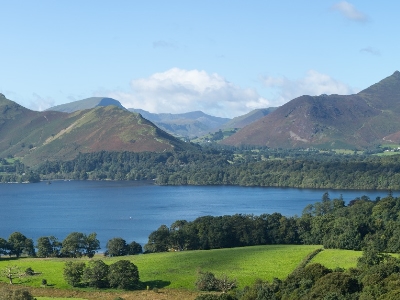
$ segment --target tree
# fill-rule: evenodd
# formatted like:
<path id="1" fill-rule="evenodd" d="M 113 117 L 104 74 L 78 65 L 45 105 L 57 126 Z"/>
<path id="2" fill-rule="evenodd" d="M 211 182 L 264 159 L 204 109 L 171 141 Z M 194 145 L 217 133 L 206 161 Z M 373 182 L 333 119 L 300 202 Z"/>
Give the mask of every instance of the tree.
<path id="1" fill-rule="evenodd" d="M 10 284 L 13 284 L 13 279 L 22 277 L 24 274 L 24 272 L 17 266 L 8 266 L 1 270 L 1 275 L 2 277 L 6 277 L 9 281 Z"/>
<path id="2" fill-rule="evenodd" d="M 3 255 L 7 255 L 9 250 L 8 242 L 5 239 L 1 238 L 0 239 L 0 258 L 2 254 Z"/>
<path id="3" fill-rule="evenodd" d="M 107 252 L 106 250 L 107 255 L 111 256 L 123 256 L 128 254 L 128 246 L 125 240 L 119 237 L 115 238 L 113 238 L 107 242 L 106 249 L 107 247 Z"/>
<path id="4" fill-rule="evenodd" d="M 164 252 L 168 251 L 169 245 L 170 232 L 168 227 L 165 225 L 161 225 L 158 229 L 150 234 L 148 239 L 148 243 L 144 247 L 146 252 Z"/>
<path id="5" fill-rule="evenodd" d="M 128 260 L 120 260 L 110 265 L 108 278 L 111 287 L 125 289 L 133 289 L 138 287 L 139 283 L 139 272 L 137 266 L 132 263 Z"/>
<path id="6" fill-rule="evenodd" d="M 76 232 L 72 232 L 64 239 L 62 243 L 61 254 L 68 257 L 79 257 L 83 256 L 84 252 L 85 244 L 84 238 L 85 240 L 85 235 L 82 233 Z"/>
<path id="7" fill-rule="evenodd" d="M 101 260 L 93 260 L 88 263 L 88 266 L 84 269 L 83 276 L 84 281 L 87 282 L 88 285 L 92 287 L 100 288 L 104 288 L 109 286 L 108 276 L 109 274 L 109 266 L 106 264 Z"/>
<path id="8" fill-rule="evenodd" d="M 65 263 L 64 271 L 63 272 L 64 278 L 68 284 L 69 284 L 75 287 L 81 283 L 82 278 L 84 269 L 85 267 L 85 263 L 81 262 L 72 262 L 70 261 Z"/>
<path id="9" fill-rule="evenodd" d="M 132 242 L 128 245 L 128 254 L 130 255 L 134 255 L 139 254 L 143 252 L 142 246 L 138 243 L 134 241 Z"/>
<path id="10" fill-rule="evenodd" d="M 92 233 L 87 236 L 85 234 L 78 232 L 72 232 L 63 240 L 62 245 L 61 254 L 68 257 L 80 257 L 84 255 L 89 257 L 93 257 L 95 253 L 100 247 L 100 243 L 97 238 L 97 233 Z"/>
<path id="11" fill-rule="evenodd" d="M 98 250 L 100 249 L 100 243 L 98 239 L 97 238 L 97 234 L 93 232 L 86 237 L 85 235 L 84 239 L 85 243 L 84 242 L 85 255 L 89 257 L 90 258 L 92 258 L 97 251 Z"/>
<path id="12" fill-rule="evenodd" d="M 30 256 L 34 256 L 35 252 L 34 250 L 33 241 L 22 234 L 22 233 L 18 232 L 14 232 L 9 236 L 8 240 L 8 244 L 10 251 L 10 255 L 14 255 L 18 257 L 23 253 L 24 253 Z"/>
<path id="13" fill-rule="evenodd" d="M 37 255 L 39 257 L 47 257 L 51 256 L 52 252 L 52 246 L 49 237 L 39 237 L 37 241 L 37 250 L 38 248 Z"/>

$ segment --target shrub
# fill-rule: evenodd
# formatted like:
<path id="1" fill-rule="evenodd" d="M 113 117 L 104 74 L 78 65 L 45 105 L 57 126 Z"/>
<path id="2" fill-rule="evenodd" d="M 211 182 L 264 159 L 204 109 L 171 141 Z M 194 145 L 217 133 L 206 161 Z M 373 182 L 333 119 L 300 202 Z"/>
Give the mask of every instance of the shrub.
<path id="1" fill-rule="evenodd" d="M 67 283 L 75 287 L 81 283 L 83 272 L 85 267 L 85 263 L 81 262 L 72 262 L 70 261 L 65 264 L 63 275 Z"/>
<path id="2" fill-rule="evenodd" d="M 139 274 L 137 266 L 132 263 L 128 260 L 120 260 L 110 265 L 108 278 L 110 286 L 115 288 L 128 289 L 133 289 L 138 287 L 139 283 Z"/>
<path id="3" fill-rule="evenodd" d="M 201 291 L 213 291 L 217 290 L 217 279 L 216 279 L 214 274 L 210 272 L 201 272 L 200 270 L 198 277 L 198 278 L 195 284 L 198 290 L 199 289 Z"/>

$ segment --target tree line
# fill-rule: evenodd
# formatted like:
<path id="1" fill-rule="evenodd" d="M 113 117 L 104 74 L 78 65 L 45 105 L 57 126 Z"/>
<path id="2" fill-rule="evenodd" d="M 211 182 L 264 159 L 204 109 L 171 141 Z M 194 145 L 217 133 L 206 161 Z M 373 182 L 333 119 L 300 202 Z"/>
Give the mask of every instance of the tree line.
<path id="1" fill-rule="evenodd" d="M 100 244 L 96 233 L 85 234 L 80 232 L 71 232 L 61 243 L 55 236 L 47 236 L 39 237 L 35 247 L 33 240 L 28 238 L 20 232 L 13 232 L 7 240 L 0 238 L 0 257 L 3 255 L 14 256 L 18 258 L 22 255 L 34 257 L 39 257 L 43 258 L 50 257 L 66 257 L 77 258 L 85 256 L 90 258 L 94 256 L 96 252 L 100 249 Z M 113 238 L 108 241 L 106 247 L 105 256 L 117 256 L 132 255 L 142 253 L 142 246 L 138 243 L 134 241 L 128 244 L 123 238 L 117 237 L 119 238 Z"/>
<path id="2" fill-rule="evenodd" d="M 103 151 L 95 153 L 80 153 L 76 159 L 69 161 L 46 161 L 36 168 L 35 172 L 40 175 L 42 179 L 113 180 L 151 180 L 160 185 L 226 185 L 316 188 L 367 189 L 389 189 L 396 190 L 400 189 L 400 156 L 344 155 L 334 154 L 330 152 L 316 151 L 272 149 L 246 150 L 231 150 L 206 148 L 201 150 L 157 153 L 145 152 L 141 153 L 123 152 L 111 152 Z"/>
<path id="3" fill-rule="evenodd" d="M 311 244 L 322 245 L 326 248 L 360 250 L 367 245 L 372 245 L 381 252 L 400 252 L 400 198 L 394 197 L 391 193 L 386 197 L 372 200 L 365 196 L 354 199 L 346 205 L 342 198 L 330 199 L 329 194 L 324 193 L 320 202 L 305 207 L 301 216 L 284 216 L 279 213 L 256 215 L 239 214 L 222 216 L 205 216 L 197 218 L 193 221 L 177 220 L 169 226 L 163 225 L 149 235 L 148 243 L 144 247 L 145 252 L 154 252 L 225 248 L 257 245 L 280 244 Z"/>

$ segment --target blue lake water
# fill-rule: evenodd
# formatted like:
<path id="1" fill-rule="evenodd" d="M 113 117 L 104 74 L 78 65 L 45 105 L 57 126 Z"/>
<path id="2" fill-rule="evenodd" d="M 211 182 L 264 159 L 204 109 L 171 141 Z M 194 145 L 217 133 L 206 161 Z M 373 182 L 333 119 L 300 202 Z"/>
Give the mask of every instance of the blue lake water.
<path id="1" fill-rule="evenodd" d="M 374 200 L 377 196 L 384 197 L 389 193 L 382 191 L 332 190 L 226 186 L 157 186 L 149 182 L 76 181 L 55 181 L 50 184 L 43 182 L 35 184 L 0 184 L 0 237 L 7 239 L 12 232 L 19 231 L 36 243 L 37 237 L 53 235 L 61 241 L 70 233 L 76 231 L 86 233 L 96 232 L 104 250 L 107 241 L 114 237 L 122 237 L 128 242 L 134 241 L 145 244 L 150 233 L 163 224 L 168 226 L 176 220 L 183 219 L 191 221 L 200 216 L 209 215 L 229 215 L 238 213 L 259 215 L 263 213 L 270 213 L 278 212 L 286 216 L 301 215 L 303 209 L 306 205 L 320 201 L 324 192 L 329 192 L 331 199 L 340 197 L 341 193 L 346 202 L 365 195 Z"/>

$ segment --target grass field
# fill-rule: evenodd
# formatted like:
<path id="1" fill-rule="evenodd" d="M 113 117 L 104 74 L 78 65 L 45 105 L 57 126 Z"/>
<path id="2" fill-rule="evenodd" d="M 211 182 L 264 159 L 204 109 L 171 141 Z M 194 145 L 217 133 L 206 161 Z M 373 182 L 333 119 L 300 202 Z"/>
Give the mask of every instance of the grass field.
<path id="1" fill-rule="evenodd" d="M 15 280 L 17 286 L 23 286 L 31 289 L 31 293 L 40 300 L 64 300 L 72 298 L 76 300 L 97 299 L 112 300 L 119 296 L 125 299 L 180 299 L 193 299 L 200 293 L 195 290 L 195 283 L 198 270 L 213 272 L 217 277 L 225 273 L 230 279 L 236 279 L 239 289 L 252 284 L 256 279 L 271 280 L 275 277 L 283 279 L 310 253 L 322 246 L 314 245 L 270 245 L 260 246 L 202 251 L 191 251 L 160 253 L 112 258 L 106 258 L 98 254 L 94 259 L 103 259 L 108 265 L 120 259 L 128 259 L 138 266 L 141 281 L 148 285 L 150 290 L 128 292 L 115 290 L 97 290 L 86 288 L 73 288 L 64 281 L 62 273 L 65 262 L 69 260 L 78 261 L 90 261 L 86 258 L 80 259 L 66 259 L 56 258 L 46 259 L 34 258 L 8 259 L 4 257 L 0 259 L 0 270 L 7 266 L 18 266 L 23 270 L 29 267 L 40 274 Z M 333 270 L 338 267 L 347 269 L 356 266 L 357 258 L 363 255 L 361 251 L 326 249 L 314 257 L 310 263 L 320 263 Z M 44 277 L 48 281 L 49 287 L 41 287 L 41 282 Z M 7 284 L 6 278 L 0 278 L 1 285 Z M 152 290 L 158 288 L 158 293 Z"/>
<path id="2" fill-rule="evenodd" d="M 283 279 L 298 265 L 305 256 L 321 246 L 297 245 L 270 245 L 238 248 L 201 251 L 192 251 L 172 252 L 122 257 L 128 259 L 138 266 L 141 281 L 151 288 L 164 288 L 193 290 L 198 270 L 214 272 L 217 276 L 224 274 L 233 279 L 237 280 L 239 287 L 250 285 L 258 278 L 270 280 L 275 277 Z M 40 287 L 42 279 L 46 279 L 49 286 L 61 289 L 73 289 L 63 280 L 63 266 L 68 259 L 59 259 L 21 258 L 17 260 L 1 258 L 0 263 L 0 269 L 10 265 L 15 265 L 24 270 L 30 267 L 39 274 L 22 278 L 21 283 L 26 286 Z M 97 255 L 94 259 L 101 259 L 110 264 L 122 258 L 107 258 Z M 72 260 L 76 261 L 81 260 L 88 262 L 88 258 Z M 7 282 L 6 278 L 0 278 L 1 282 Z M 21 282 L 17 278 L 14 282 Z"/>
<path id="3" fill-rule="evenodd" d="M 348 269 L 352 267 L 356 267 L 357 263 L 357 258 L 361 257 L 362 251 L 347 250 L 331 249 L 325 249 L 312 259 L 310 263 L 319 263 L 327 267 L 327 268 L 334 269 L 338 267 Z"/>

